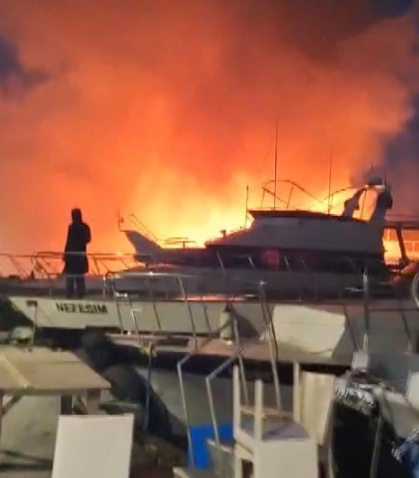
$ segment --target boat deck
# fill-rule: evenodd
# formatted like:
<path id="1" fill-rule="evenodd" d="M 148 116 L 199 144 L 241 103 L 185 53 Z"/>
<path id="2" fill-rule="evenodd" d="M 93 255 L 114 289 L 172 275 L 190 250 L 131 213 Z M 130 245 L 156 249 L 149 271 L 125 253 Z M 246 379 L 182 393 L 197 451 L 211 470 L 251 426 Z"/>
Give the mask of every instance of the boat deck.
<path id="1" fill-rule="evenodd" d="M 175 335 L 170 337 L 157 335 L 133 335 L 109 334 L 108 336 L 114 344 L 137 348 L 140 353 L 151 353 L 151 349 L 156 356 L 169 355 L 181 355 L 185 356 L 189 354 L 199 357 L 214 356 L 225 358 L 231 357 L 237 354 L 237 347 L 233 342 L 217 338 L 210 339 L 203 337 L 197 337 L 193 339 L 189 336 Z M 273 351 L 276 362 L 287 364 L 298 363 L 302 365 L 319 365 L 343 367 L 350 367 L 352 360 L 352 355 L 335 355 L 331 356 L 304 352 L 295 347 L 278 344 Z M 265 342 L 255 342 L 255 340 L 242 340 L 240 356 L 246 360 L 268 362 L 271 356 L 269 344 Z"/>

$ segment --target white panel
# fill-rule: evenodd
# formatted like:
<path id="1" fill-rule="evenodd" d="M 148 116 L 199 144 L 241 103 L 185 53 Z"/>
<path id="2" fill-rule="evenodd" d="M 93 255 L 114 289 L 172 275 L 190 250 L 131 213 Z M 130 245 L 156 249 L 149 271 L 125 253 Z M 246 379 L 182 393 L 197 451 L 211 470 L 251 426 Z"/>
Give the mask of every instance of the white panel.
<path id="1" fill-rule="evenodd" d="M 56 441 L 52 478 L 125 478 L 129 478 L 130 459 L 132 446 L 134 415 L 112 416 L 88 416 L 60 416 Z"/>

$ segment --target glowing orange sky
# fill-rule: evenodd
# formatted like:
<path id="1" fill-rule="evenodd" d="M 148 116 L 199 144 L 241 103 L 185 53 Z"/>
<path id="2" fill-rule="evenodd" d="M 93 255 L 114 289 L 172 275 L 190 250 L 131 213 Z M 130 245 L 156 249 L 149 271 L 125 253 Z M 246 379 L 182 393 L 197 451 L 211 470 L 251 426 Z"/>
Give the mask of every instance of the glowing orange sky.
<path id="1" fill-rule="evenodd" d="M 254 187 L 273 175 L 275 125 L 278 120 L 279 152 L 279 175 L 303 183 L 306 188 L 323 198 L 327 189 L 330 149 L 334 157 L 333 189 L 348 185 L 351 176 L 370 164 L 379 162 L 386 140 L 401 130 L 411 114 L 411 97 L 417 91 L 413 79 L 419 65 L 411 50 L 416 35 L 410 17 L 375 21 L 356 31 L 350 31 L 351 15 L 344 14 L 337 21 L 346 35 L 329 45 L 334 19 L 319 17 L 316 34 L 311 31 L 307 2 L 256 1 L 88 0 L 77 2 L 66 0 L 3 0 L 0 5 L 0 30 L 18 49 L 23 67 L 45 69 L 49 79 L 22 94 L 16 78 L 16 93 L 0 96 L 0 220 L 0 249 L 9 250 L 61 249 L 63 244 L 71 206 L 80 206 L 93 231 L 92 250 L 130 250 L 130 246 L 116 229 L 115 210 L 136 213 L 158 237 L 190 235 L 197 238 L 215 234 L 223 227 L 238 227 L 244 223 L 245 184 Z M 353 1 L 355 14 L 364 15 L 363 2 Z M 322 57 L 322 48 L 331 53 Z"/>

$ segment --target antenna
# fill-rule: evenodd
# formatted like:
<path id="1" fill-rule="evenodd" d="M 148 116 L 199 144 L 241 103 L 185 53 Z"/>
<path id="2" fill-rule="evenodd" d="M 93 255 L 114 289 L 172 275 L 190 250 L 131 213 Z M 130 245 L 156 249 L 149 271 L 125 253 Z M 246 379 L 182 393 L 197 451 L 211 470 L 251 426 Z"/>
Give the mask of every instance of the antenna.
<path id="1" fill-rule="evenodd" d="M 329 160 L 329 171 L 328 190 L 328 205 L 327 214 L 330 215 L 331 205 L 331 192 L 332 172 L 332 167 L 333 153 L 333 149 L 331 148 Z"/>
<path id="2" fill-rule="evenodd" d="M 116 210 L 116 215 L 118 227 L 119 230 L 122 231 L 122 227 L 121 227 L 124 222 L 124 220 L 119 209 Z"/>
<path id="3" fill-rule="evenodd" d="M 276 128 L 275 147 L 275 155 L 274 174 L 274 205 L 273 209 L 275 210 L 276 208 L 277 188 L 277 162 L 278 156 L 277 158 L 278 136 L 278 117 L 277 119 L 276 124 Z"/>
<path id="4" fill-rule="evenodd" d="M 246 230 L 247 224 L 248 213 L 248 209 L 249 191 L 249 187 L 247 184 L 246 189 L 246 193 L 245 210 L 245 218 L 244 227 Z"/>

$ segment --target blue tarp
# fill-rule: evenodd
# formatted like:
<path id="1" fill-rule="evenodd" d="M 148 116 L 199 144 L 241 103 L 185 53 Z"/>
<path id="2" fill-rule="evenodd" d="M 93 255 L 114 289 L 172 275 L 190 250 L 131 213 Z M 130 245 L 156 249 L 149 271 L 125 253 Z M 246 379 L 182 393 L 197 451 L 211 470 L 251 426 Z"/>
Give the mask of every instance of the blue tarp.
<path id="1" fill-rule="evenodd" d="M 415 441 L 411 441 L 407 440 L 400 446 L 396 452 L 401 462 L 406 468 L 410 473 L 411 478 L 419 478 L 419 444 Z"/>
<path id="2" fill-rule="evenodd" d="M 190 427 L 189 432 L 190 430 L 193 452 L 193 456 L 195 460 L 195 467 L 202 469 L 209 469 L 210 465 L 210 461 L 207 446 L 207 439 L 214 439 L 214 431 L 211 424 Z M 221 442 L 231 442 L 233 439 L 233 428 L 232 424 L 224 424 L 218 426 L 219 437 Z M 192 454 L 192 450 L 188 450 L 188 466 L 193 466 Z"/>

